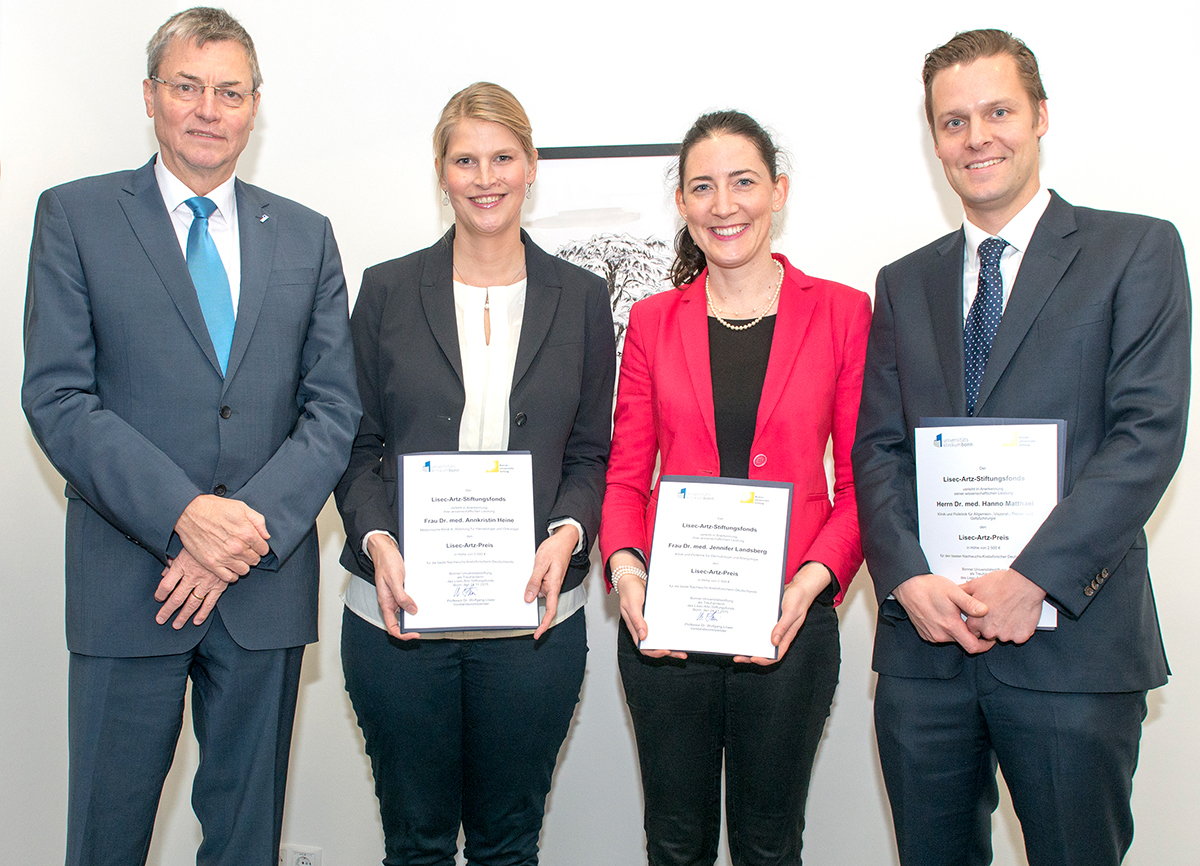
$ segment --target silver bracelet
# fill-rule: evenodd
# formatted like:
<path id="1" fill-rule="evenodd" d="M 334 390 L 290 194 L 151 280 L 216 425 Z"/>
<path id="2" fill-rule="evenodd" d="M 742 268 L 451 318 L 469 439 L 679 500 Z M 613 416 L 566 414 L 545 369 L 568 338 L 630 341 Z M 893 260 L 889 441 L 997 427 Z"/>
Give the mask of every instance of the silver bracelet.
<path id="1" fill-rule="evenodd" d="M 636 577 L 646 584 L 648 577 L 647 572 L 642 568 L 635 566 L 626 565 L 613 568 L 611 572 L 611 582 L 615 593 L 619 594 L 619 581 L 622 577 L 631 575 Z"/>

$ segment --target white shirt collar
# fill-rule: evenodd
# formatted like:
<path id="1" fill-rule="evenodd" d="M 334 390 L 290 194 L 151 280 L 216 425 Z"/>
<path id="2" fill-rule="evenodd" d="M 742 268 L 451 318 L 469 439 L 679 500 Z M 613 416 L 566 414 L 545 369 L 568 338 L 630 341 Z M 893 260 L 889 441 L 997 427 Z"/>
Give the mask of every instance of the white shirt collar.
<path id="1" fill-rule="evenodd" d="M 154 169 L 157 182 L 168 212 L 173 212 L 187 200 L 197 194 L 166 168 L 159 154 L 155 161 Z M 231 221 L 234 213 L 235 181 L 236 175 L 231 175 L 228 179 L 206 195 L 216 206 L 216 212 L 222 220 Z"/>
<path id="2" fill-rule="evenodd" d="M 996 236 L 1001 238 L 1017 251 L 1023 254 L 1027 249 L 1034 231 L 1050 201 L 1050 194 L 1047 188 L 1041 187 L 1034 196 L 1002 229 Z M 978 248 L 982 241 L 993 236 L 972 223 L 964 214 L 963 227 L 965 236 L 967 261 L 978 264 Z"/>

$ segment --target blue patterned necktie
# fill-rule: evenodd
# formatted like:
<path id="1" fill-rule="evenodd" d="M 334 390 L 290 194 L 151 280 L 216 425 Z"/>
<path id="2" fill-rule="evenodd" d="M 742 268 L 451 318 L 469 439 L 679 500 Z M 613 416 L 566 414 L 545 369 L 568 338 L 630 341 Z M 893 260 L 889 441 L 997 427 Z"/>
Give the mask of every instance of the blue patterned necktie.
<path id="1" fill-rule="evenodd" d="M 187 263 L 211 340 L 223 374 L 227 368 L 235 322 L 235 318 L 228 276 L 215 244 L 209 232 L 209 218 L 217 207 L 211 199 L 196 196 L 186 201 L 194 216 L 187 239 Z"/>
<path id="2" fill-rule="evenodd" d="M 968 416 L 973 416 L 981 382 L 987 363 L 991 348 L 1002 314 L 1002 284 L 999 263 L 1007 242 L 999 238 L 989 237 L 980 244 L 978 252 L 980 260 L 977 292 L 965 321 L 964 336 L 966 361 L 965 378 Z"/>

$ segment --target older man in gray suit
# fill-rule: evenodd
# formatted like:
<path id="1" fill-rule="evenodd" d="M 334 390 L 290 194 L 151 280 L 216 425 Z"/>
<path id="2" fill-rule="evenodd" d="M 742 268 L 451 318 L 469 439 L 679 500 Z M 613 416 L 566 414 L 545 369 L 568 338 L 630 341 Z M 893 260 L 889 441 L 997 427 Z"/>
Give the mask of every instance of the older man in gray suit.
<path id="1" fill-rule="evenodd" d="M 68 864 L 132 864 L 145 862 L 161 788 L 175 751 L 188 679 L 201 760 L 193 785 L 193 805 L 204 832 L 197 863 L 269 866 L 277 859 L 289 747 L 304 644 L 315 641 L 319 563 L 315 518 L 344 469 L 359 416 L 343 273 L 327 219 L 233 177 L 259 107 L 260 72 L 250 35 L 222 9 L 195 8 L 168 19 L 150 43 L 144 97 L 161 150 L 141 169 L 81 180 L 46 191 L 39 202 L 31 254 L 26 310 L 23 406 L 38 442 L 67 482 L 66 613 L 70 657 Z"/>
<path id="2" fill-rule="evenodd" d="M 1001 30 L 961 32 L 925 58 L 926 108 L 936 153 L 964 207 L 964 227 L 882 269 L 878 279 L 853 461 L 863 544 L 880 607 L 874 648 L 876 735 L 903 866 L 980 866 L 991 862 L 991 813 L 998 801 L 996 766 L 1003 770 L 1024 835 L 1029 866 L 1117 866 L 1132 841 L 1131 789 L 1148 689 L 1164 685 L 1168 671 L 1151 589 L 1144 527 L 1182 458 L 1189 398 L 1191 306 L 1183 249 L 1176 229 L 1162 220 L 1073 206 L 1039 183 L 1039 143 L 1050 122 L 1035 55 L 1023 43 Z M 918 531 L 913 433 L 923 418 L 1065 419 L 1063 498 L 1012 562 L 960 586 L 931 571 Z M 1056 629 L 1036 631 L 1044 600 L 1058 611 Z"/>

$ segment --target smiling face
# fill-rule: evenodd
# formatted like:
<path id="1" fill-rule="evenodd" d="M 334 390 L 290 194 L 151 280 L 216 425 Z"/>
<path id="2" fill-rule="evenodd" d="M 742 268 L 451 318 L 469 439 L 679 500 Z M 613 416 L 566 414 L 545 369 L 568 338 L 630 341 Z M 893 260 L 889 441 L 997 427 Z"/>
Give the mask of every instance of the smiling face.
<path id="1" fill-rule="evenodd" d="M 201 98 L 191 102 L 180 101 L 167 88 L 147 78 L 143 84 L 147 114 L 154 119 L 154 127 L 164 165 L 198 195 L 205 195 L 230 177 L 253 129 L 259 98 L 257 93 L 238 108 L 231 108 L 218 101 L 212 89 L 206 87 Z M 176 40 L 167 47 L 157 71 L 157 77 L 172 83 L 189 82 L 200 85 L 214 85 L 245 93 L 252 90 L 251 69 L 244 47 L 233 41 L 210 41 L 200 48 L 193 42 Z"/>
<path id="2" fill-rule="evenodd" d="M 701 139 L 692 146 L 681 169 L 681 187 L 676 190 L 676 205 L 692 237 L 705 256 L 711 268 L 732 269 L 748 264 L 759 264 L 770 259 L 770 231 L 772 215 L 782 209 L 787 196 L 788 182 L 785 174 L 774 180 L 757 147 L 746 137 L 734 133 Z"/>
<path id="3" fill-rule="evenodd" d="M 936 74 L 931 85 L 935 150 L 949 182 L 962 201 L 968 220 L 994 235 L 1033 198 L 1040 186 L 1038 169 L 1039 141 L 1049 127 L 1045 100 L 1033 104 L 1020 79 L 1015 59 L 1005 53 L 946 68 Z"/>
<path id="4" fill-rule="evenodd" d="M 480 237 L 500 237 L 506 234 L 519 234 L 521 209 L 526 193 L 526 185 L 534 182 L 536 175 L 536 155 L 527 155 L 513 132 L 500 123 L 464 117 L 456 123 L 450 133 L 444 157 L 435 163 L 441 178 L 442 189 L 447 193 L 456 216 L 457 232 Z"/>

